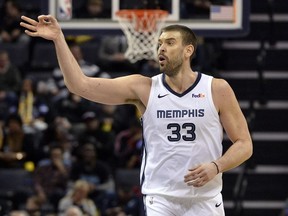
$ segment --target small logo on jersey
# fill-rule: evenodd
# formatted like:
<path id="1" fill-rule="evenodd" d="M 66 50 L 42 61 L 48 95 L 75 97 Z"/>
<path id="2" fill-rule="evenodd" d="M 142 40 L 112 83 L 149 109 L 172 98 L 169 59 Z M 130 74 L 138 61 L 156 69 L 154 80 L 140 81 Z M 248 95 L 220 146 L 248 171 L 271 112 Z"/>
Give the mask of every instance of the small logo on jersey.
<path id="1" fill-rule="evenodd" d="M 193 93 L 192 96 L 192 98 L 204 98 L 205 96 L 206 95 L 202 93 L 196 94 Z"/>
<path id="2" fill-rule="evenodd" d="M 158 98 L 162 98 L 169 95 L 170 94 L 166 94 L 162 95 L 158 94 Z"/>
<path id="3" fill-rule="evenodd" d="M 215 206 L 217 209 L 220 205 L 221 207 L 222 202 L 218 203 L 216 203 Z"/>
<path id="4" fill-rule="evenodd" d="M 154 201 L 153 202 L 154 197 L 151 196 L 149 199 L 150 206 L 151 205 L 152 205 Z"/>

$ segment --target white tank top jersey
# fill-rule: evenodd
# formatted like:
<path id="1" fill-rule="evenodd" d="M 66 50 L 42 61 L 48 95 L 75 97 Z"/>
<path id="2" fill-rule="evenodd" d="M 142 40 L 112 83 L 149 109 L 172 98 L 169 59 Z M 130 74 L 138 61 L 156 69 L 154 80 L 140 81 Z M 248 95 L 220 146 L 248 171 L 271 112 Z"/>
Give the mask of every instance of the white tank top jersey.
<path id="1" fill-rule="evenodd" d="M 162 74 L 152 77 L 152 84 L 148 103 L 145 112 L 142 117 L 143 134 L 144 144 L 143 155 L 141 169 L 141 177 L 142 193 L 146 195 L 161 195 L 185 198 L 192 198 L 196 201 L 209 199 L 214 197 L 220 193 L 222 189 L 222 174 L 220 173 L 203 187 L 198 187 L 188 186 L 184 181 L 184 177 L 188 172 L 188 170 L 200 164 L 210 162 L 219 158 L 222 154 L 222 147 L 223 129 L 220 122 L 218 114 L 213 102 L 211 88 L 213 77 L 201 73 L 197 73 L 197 78 L 194 84 L 184 92 L 180 94 L 172 90 L 165 81 L 165 75 Z"/>

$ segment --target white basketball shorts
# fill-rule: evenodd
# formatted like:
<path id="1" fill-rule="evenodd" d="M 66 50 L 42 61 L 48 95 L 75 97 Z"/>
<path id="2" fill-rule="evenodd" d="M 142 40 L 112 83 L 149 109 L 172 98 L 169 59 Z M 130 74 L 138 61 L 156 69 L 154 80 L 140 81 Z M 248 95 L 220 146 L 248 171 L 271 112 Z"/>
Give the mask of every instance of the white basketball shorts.
<path id="1" fill-rule="evenodd" d="M 155 195 L 148 195 L 144 196 L 144 203 L 146 214 L 148 216 L 223 216 L 225 215 L 223 203 L 222 194 L 220 193 L 215 197 L 209 200 L 201 201 L 196 202 L 191 199 L 184 198 L 178 199 L 180 198 L 174 198 L 163 196 Z"/>

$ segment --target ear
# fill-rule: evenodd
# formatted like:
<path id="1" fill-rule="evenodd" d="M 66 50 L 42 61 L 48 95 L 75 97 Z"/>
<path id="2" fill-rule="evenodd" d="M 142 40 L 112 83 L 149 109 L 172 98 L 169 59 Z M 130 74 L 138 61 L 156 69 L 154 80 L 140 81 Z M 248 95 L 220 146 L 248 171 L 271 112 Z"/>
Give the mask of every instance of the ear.
<path id="1" fill-rule="evenodd" d="M 187 45 L 185 49 L 185 56 L 189 58 L 191 57 L 189 56 L 192 56 L 194 52 L 194 46 L 192 45 Z"/>

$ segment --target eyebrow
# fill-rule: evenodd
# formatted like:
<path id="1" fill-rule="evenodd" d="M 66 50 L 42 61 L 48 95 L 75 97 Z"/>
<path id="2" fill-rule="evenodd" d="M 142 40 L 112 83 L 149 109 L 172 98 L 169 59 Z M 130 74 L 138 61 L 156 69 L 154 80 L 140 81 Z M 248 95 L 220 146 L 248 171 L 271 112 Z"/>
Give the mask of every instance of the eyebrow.
<path id="1" fill-rule="evenodd" d="M 166 38 L 165 40 L 164 38 L 164 41 L 168 41 L 175 40 L 176 42 L 176 38 Z M 158 42 L 163 41 L 163 40 L 162 40 L 159 38 Z"/>

